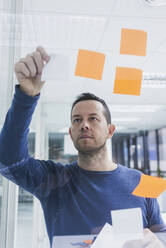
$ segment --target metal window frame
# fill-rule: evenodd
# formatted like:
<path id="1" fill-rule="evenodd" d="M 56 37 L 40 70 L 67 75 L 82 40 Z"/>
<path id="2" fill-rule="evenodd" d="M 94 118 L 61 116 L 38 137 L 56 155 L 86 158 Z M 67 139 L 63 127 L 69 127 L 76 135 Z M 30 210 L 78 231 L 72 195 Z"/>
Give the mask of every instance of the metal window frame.
<path id="1" fill-rule="evenodd" d="M 17 216 L 18 200 L 18 186 L 7 180 L 7 179 L 3 178 L 2 189 L 2 204 L 0 226 L 0 233 L 1 247 L 6 248 L 13 248 L 14 246 L 15 239 L 16 225 Z M 6 100 L 6 109 L 8 109 L 12 100 L 13 90 L 13 82 L 14 80 L 13 75 L 13 71 L 15 58 L 19 57 L 20 51 L 20 46 L 16 48 L 15 43 L 15 39 L 14 37 L 13 43 L 9 48 L 9 53 L 8 76 L 7 87 L 8 93 L 9 91 L 8 97 Z M 8 9 L 10 14 L 15 14 L 15 23 L 17 20 L 17 14 L 21 13 L 23 9 L 23 4 L 22 0 L 13 0 L 7 1 L 3 0 L 3 5 L 4 9 Z M 15 24 L 14 26 L 11 22 L 10 28 L 10 32 L 13 32 L 15 35 Z"/>

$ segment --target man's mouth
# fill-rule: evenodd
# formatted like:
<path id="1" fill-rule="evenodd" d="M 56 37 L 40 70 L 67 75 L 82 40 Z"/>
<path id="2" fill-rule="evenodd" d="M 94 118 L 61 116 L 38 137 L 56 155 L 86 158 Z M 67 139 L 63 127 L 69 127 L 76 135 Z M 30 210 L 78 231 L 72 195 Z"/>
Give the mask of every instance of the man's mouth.
<path id="1" fill-rule="evenodd" d="M 85 135 L 81 135 L 80 138 L 81 139 L 89 139 L 93 137 L 91 136 Z"/>

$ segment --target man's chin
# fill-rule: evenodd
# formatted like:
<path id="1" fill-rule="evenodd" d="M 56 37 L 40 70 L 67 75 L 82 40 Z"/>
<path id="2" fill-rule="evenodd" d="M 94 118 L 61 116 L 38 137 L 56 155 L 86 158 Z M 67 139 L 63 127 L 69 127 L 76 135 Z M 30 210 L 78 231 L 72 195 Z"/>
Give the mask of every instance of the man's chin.
<path id="1" fill-rule="evenodd" d="M 77 148 L 78 152 L 83 153 L 88 153 L 89 151 L 89 153 L 94 151 L 95 149 L 91 147 L 77 147 L 76 150 Z"/>
<path id="2" fill-rule="evenodd" d="M 105 141 L 102 145 L 99 146 L 98 144 L 98 146 L 91 143 L 82 143 L 80 144 L 79 142 L 75 144 L 75 147 L 79 153 L 86 154 L 84 153 L 89 154 L 97 153 L 99 152 L 105 147 L 106 143 Z"/>
<path id="3" fill-rule="evenodd" d="M 98 153 L 102 148 L 103 150 L 103 146 L 97 147 L 88 146 L 84 147 L 86 146 L 82 147 L 80 147 L 80 146 L 76 148 L 80 154 L 91 154 Z"/>

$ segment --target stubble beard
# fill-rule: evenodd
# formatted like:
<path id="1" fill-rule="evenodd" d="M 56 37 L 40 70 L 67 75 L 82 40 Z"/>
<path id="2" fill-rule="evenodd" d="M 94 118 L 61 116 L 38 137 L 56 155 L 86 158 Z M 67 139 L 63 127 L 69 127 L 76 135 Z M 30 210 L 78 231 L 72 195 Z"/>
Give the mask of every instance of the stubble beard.
<path id="1" fill-rule="evenodd" d="M 75 145 L 75 147 L 78 151 L 78 153 L 79 157 L 85 158 L 88 157 L 90 157 L 88 158 L 92 157 L 96 155 L 98 155 L 103 152 L 106 145 L 106 140 L 103 144 L 97 147 L 82 148 L 78 145 Z"/>

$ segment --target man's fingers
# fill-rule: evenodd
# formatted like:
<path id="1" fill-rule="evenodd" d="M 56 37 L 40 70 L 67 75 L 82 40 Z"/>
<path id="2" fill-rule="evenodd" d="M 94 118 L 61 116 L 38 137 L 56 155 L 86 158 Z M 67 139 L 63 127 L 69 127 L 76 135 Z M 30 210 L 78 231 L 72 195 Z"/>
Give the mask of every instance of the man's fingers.
<path id="1" fill-rule="evenodd" d="M 44 66 L 44 62 L 42 58 L 40 53 L 37 51 L 33 53 L 31 54 L 33 55 L 31 55 L 33 59 L 37 69 L 37 74 L 41 75 L 42 73 L 43 68 Z"/>
<path id="2" fill-rule="evenodd" d="M 143 231 L 144 236 L 145 235 L 149 235 L 147 234 L 153 235 L 153 233 L 147 228 L 146 227 Z"/>
<path id="3" fill-rule="evenodd" d="M 30 77 L 30 72 L 27 67 L 23 62 L 19 62 L 15 64 L 15 71 L 19 77 L 19 75 L 23 75 L 22 76 L 24 75 L 26 77 Z"/>
<path id="4" fill-rule="evenodd" d="M 48 55 L 43 47 L 37 47 L 36 51 L 31 54 L 29 54 L 24 58 L 20 59 L 20 60 L 17 64 L 16 62 L 15 69 L 16 73 L 21 73 L 27 77 L 34 77 L 42 74 L 42 72 L 44 65 L 44 61 L 47 62 L 51 59 L 50 58 L 49 55 Z"/>
<path id="5" fill-rule="evenodd" d="M 154 233 L 153 233 L 148 229 L 144 229 L 143 234 L 144 232 L 144 238 L 139 240 L 135 240 L 127 241 L 123 246 L 123 248 L 164 248 L 164 247 L 160 240 L 156 237 Z"/>
<path id="6" fill-rule="evenodd" d="M 43 61 L 44 59 L 47 63 L 50 59 L 49 55 L 48 55 L 43 47 L 39 46 L 38 46 L 36 50 L 38 52 L 41 54 Z"/>
<path id="7" fill-rule="evenodd" d="M 33 78 L 34 77 L 37 75 L 37 69 L 34 61 L 32 57 L 30 56 L 32 55 L 27 55 L 25 62 L 26 65 L 30 72 L 30 74 Z"/>
<path id="8" fill-rule="evenodd" d="M 44 66 L 44 62 L 42 58 L 40 53 L 38 52 L 34 52 L 34 53 L 27 55 L 26 58 L 22 58 L 16 65 L 16 70 L 15 70 L 17 73 L 20 72 L 24 74 L 29 77 L 34 77 L 42 74 L 42 71 Z M 29 73 L 27 71 L 28 69 Z M 23 65 L 24 63 L 24 67 Z"/>
<path id="9" fill-rule="evenodd" d="M 123 246 L 123 248 L 143 248 L 145 244 L 142 240 L 132 240 L 130 241 L 126 241 Z"/>

